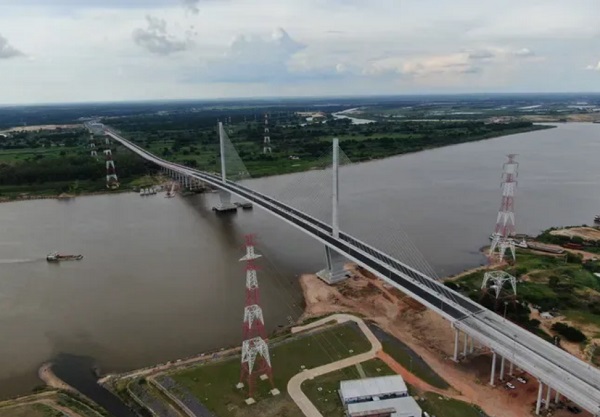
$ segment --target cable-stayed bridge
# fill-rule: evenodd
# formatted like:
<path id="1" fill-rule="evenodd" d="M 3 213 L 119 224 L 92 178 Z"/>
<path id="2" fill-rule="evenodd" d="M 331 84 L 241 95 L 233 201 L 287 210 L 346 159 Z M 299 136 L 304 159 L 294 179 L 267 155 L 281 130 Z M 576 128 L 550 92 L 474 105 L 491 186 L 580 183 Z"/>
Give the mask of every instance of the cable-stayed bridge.
<path id="1" fill-rule="evenodd" d="M 339 264 L 332 260 L 340 255 L 358 264 L 441 315 L 449 321 L 455 332 L 454 359 L 458 360 L 461 355 L 467 356 L 472 352 L 475 343 L 488 347 L 492 353 L 492 364 L 490 384 L 496 384 L 497 361 L 501 362 L 499 376 L 503 379 L 506 365 L 511 375 L 515 365 L 538 379 L 539 385 L 536 411 L 538 415 L 543 404 L 547 408 L 552 400 L 558 401 L 559 394 L 580 405 L 595 416 L 600 417 L 600 370 L 479 305 L 468 298 L 448 288 L 444 284 L 378 249 L 340 230 L 337 219 L 338 191 L 338 169 L 339 147 L 334 139 L 333 160 L 332 220 L 331 225 L 270 196 L 251 189 L 227 178 L 225 167 L 225 148 L 223 140 L 224 132 L 220 125 L 221 149 L 221 175 L 201 171 L 162 159 L 128 140 L 110 128 L 100 125 L 106 135 L 143 158 L 158 165 L 173 176 L 205 183 L 222 191 L 223 195 L 235 195 L 254 204 L 295 227 L 323 244 L 326 249 L 330 278 L 340 274 Z M 541 400 L 545 393 L 545 401 Z M 226 196 L 224 203 L 229 201 Z"/>

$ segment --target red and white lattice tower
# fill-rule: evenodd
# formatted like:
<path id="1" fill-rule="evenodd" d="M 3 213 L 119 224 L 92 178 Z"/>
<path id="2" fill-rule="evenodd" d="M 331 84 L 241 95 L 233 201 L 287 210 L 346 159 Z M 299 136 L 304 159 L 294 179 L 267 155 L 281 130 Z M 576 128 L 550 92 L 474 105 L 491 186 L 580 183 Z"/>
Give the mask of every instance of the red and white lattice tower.
<path id="1" fill-rule="evenodd" d="M 272 152 L 271 145 L 270 137 L 269 124 L 268 114 L 266 113 L 265 112 L 265 117 L 264 136 L 263 153 L 265 154 L 270 153 Z"/>
<path id="2" fill-rule="evenodd" d="M 245 235 L 246 245 L 246 255 L 239 260 L 245 262 L 246 278 L 246 291 L 243 328 L 243 336 L 241 360 L 241 373 L 238 388 L 244 388 L 244 382 L 247 382 L 249 401 L 253 396 L 257 377 L 262 380 L 269 379 L 273 388 L 272 369 L 264 324 L 264 318 L 260 303 L 256 261 L 261 255 L 255 253 L 253 235 Z M 274 389 L 270 392 L 274 395 L 279 392 Z"/>
<path id="3" fill-rule="evenodd" d="M 502 203 L 497 218 L 495 230 L 492 236 L 492 244 L 490 248 L 490 255 L 492 258 L 496 257 L 499 261 L 503 260 L 507 249 L 510 249 L 512 256 L 514 262 L 515 258 L 515 240 L 514 242 L 515 228 L 514 195 L 517 184 L 518 169 L 519 165 L 515 160 L 516 154 L 509 154 L 507 162 L 503 164 L 502 185 Z"/>
<path id="4" fill-rule="evenodd" d="M 109 149 L 105 149 L 104 153 L 106 157 L 106 172 L 107 170 L 106 178 L 106 182 L 107 188 L 114 189 L 119 187 L 118 177 L 117 176 L 114 162 L 112 158 L 112 151 Z"/>

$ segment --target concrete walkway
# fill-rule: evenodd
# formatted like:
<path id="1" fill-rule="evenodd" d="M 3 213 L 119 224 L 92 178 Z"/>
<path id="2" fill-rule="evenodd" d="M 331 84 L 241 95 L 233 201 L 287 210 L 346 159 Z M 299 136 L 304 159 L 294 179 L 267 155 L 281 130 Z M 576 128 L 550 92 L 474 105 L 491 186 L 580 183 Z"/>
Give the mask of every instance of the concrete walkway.
<path id="1" fill-rule="evenodd" d="M 322 415 L 301 389 L 301 385 L 306 380 L 332 372 L 376 358 L 378 352 L 382 350 L 382 346 L 380 342 L 367 326 L 361 318 L 348 314 L 336 314 L 324 318 L 303 326 L 298 326 L 291 329 L 292 334 L 312 329 L 333 321 L 340 323 L 354 321 L 359 327 L 371 344 L 371 348 L 368 352 L 360 354 L 318 367 L 312 369 L 308 369 L 293 376 L 288 383 L 287 388 L 289 394 L 306 417 L 323 417 Z"/>

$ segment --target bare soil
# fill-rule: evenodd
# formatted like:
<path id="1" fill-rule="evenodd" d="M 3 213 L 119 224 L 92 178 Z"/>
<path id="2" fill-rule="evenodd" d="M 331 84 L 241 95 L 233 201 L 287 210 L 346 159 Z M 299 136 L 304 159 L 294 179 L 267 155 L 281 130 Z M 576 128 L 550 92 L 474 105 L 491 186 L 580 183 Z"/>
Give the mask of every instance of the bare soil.
<path id="1" fill-rule="evenodd" d="M 303 318 L 316 317 L 336 312 L 355 312 L 374 322 L 384 330 L 401 340 L 418 354 L 443 378 L 451 385 L 456 397 L 477 404 L 491 417 L 520 417 L 531 415 L 533 403 L 536 397 L 538 386 L 533 377 L 526 385 L 515 382 L 515 390 L 506 389 L 503 382 L 498 382 L 494 388 L 489 385 L 491 366 L 491 355 L 487 349 L 479 347 L 471 358 L 458 364 L 451 361 L 454 345 L 454 333 L 448 321 L 396 289 L 392 288 L 367 272 L 353 266 L 348 266 L 353 276 L 347 280 L 334 286 L 328 285 L 314 275 L 303 275 L 300 280 L 306 302 L 306 307 Z M 499 374 L 499 360 L 497 374 Z"/>
<path id="2" fill-rule="evenodd" d="M 592 227 L 576 227 L 572 228 L 558 229 L 550 232 L 551 235 L 564 236 L 572 238 L 573 237 L 579 237 L 585 240 L 592 241 L 596 241 L 600 240 L 600 230 Z"/>
<path id="3" fill-rule="evenodd" d="M 22 126 L 14 127 L 4 131 L 0 132 L 1 133 L 31 131 L 46 130 L 69 129 L 78 128 L 83 125 L 77 124 L 66 124 L 64 125 L 44 125 Z"/>

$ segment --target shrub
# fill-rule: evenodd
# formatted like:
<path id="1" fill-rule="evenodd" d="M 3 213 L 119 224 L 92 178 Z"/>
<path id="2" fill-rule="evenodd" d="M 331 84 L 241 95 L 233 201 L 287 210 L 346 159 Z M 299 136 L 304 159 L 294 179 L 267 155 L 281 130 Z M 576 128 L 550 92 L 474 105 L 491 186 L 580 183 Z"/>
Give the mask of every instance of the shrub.
<path id="1" fill-rule="evenodd" d="M 574 327 L 568 325 L 564 323 L 559 322 L 552 325 L 552 330 L 558 333 L 567 339 L 573 342 L 582 342 L 586 340 L 586 336 L 578 329 Z"/>

